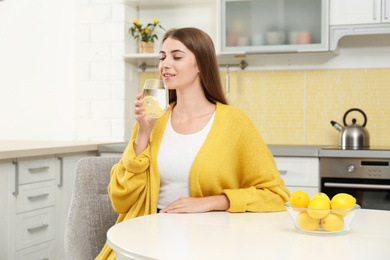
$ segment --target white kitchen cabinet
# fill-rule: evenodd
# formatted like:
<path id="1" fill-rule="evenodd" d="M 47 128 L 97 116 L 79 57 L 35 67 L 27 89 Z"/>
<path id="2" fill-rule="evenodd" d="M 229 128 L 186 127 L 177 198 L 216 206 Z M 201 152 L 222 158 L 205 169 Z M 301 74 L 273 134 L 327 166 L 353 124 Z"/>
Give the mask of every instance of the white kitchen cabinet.
<path id="1" fill-rule="evenodd" d="M 57 162 L 58 166 L 57 168 L 60 172 L 56 181 L 59 196 L 57 200 L 58 210 L 56 214 L 57 218 L 56 241 L 56 249 L 57 255 L 56 259 L 65 259 L 64 250 L 64 244 L 65 228 L 70 204 L 73 190 L 75 174 L 75 169 L 77 164 L 79 160 L 85 157 L 92 156 L 96 156 L 97 152 L 84 152 L 80 153 L 75 153 L 71 154 L 57 155 Z"/>
<path id="2" fill-rule="evenodd" d="M 2 207 L 2 214 L 0 214 L 0 259 L 8 260 L 43 259 L 64 259 L 64 231 L 73 187 L 75 166 L 80 159 L 87 156 L 95 156 L 97 152 L 82 152 L 60 155 L 53 155 L 34 157 L 17 158 L 10 160 L 1 160 L 0 165 L 0 200 Z"/>
<path id="3" fill-rule="evenodd" d="M 363 24 L 390 23 L 390 12 L 389 10 L 390 0 L 330 0 L 330 25 L 340 25 Z"/>
<path id="4" fill-rule="evenodd" d="M 239 54 L 262 53 L 295 52 L 324 51 L 328 51 L 329 5 L 329 0 L 281 0 L 277 1 L 273 0 L 257 0 L 253 1 L 237 0 L 218 0 L 218 9 L 220 12 L 220 16 L 217 22 L 220 42 L 217 47 L 218 52 L 222 54 Z"/>
<path id="5" fill-rule="evenodd" d="M 12 194 L 15 190 L 14 179 L 15 181 L 15 166 L 12 162 L 12 160 L 0 161 L 0 203 L 1 207 L 0 222 L 0 259 L 11 259 L 11 252 L 10 248 L 11 244 L 10 238 L 13 233 L 10 226 L 11 218 L 11 214 L 9 214 L 9 210 L 14 204 L 13 196 Z"/>
<path id="6" fill-rule="evenodd" d="M 330 0 L 330 15 L 329 38 L 329 48 L 331 51 L 335 50 L 340 39 L 345 36 L 381 34 L 390 34 L 390 0 Z"/>
<path id="7" fill-rule="evenodd" d="M 311 197 L 320 191 L 319 164 L 319 158 L 315 157 L 286 157 L 274 156 L 275 160 L 279 172 L 284 181 L 286 186 L 291 193 L 298 190 L 303 190 Z"/>

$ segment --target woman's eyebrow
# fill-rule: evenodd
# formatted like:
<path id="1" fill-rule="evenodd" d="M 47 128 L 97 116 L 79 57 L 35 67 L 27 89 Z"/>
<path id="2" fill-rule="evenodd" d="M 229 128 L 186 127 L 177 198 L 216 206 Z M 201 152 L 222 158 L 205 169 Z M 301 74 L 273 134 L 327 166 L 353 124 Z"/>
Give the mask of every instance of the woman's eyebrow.
<path id="1" fill-rule="evenodd" d="M 177 49 L 178 50 L 172 50 L 171 53 L 175 53 L 180 52 L 185 54 L 185 52 L 181 50 Z M 164 51 L 160 51 L 159 54 L 166 54 L 166 52 Z"/>

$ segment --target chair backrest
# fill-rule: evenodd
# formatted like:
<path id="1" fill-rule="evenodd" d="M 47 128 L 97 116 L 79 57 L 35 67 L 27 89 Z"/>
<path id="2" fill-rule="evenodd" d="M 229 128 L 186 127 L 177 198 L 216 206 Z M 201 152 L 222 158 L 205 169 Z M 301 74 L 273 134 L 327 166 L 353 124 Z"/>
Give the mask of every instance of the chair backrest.
<path id="1" fill-rule="evenodd" d="M 69 211 L 65 231 L 65 254 L 67 260 L 85 260 L 94 259 L 100 252 L 106 241 L 106 231 L 116 223 L 118 215 L 112 208 L 107 189 L 110 179 L 110 173 L 112 166 L 120 160 L 120 157 L 87 157 L 80 160 L 76 167 L 74 187 Z"/>

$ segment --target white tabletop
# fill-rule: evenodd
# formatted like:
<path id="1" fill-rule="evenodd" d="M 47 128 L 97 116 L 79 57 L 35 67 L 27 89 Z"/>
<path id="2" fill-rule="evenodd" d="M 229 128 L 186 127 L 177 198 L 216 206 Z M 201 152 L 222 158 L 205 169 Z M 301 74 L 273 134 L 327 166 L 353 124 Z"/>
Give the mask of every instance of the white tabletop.
<path id="1" fill-rule="evenodd" d="M 356 215 L 350 230 L 346 235 L 330 236 L 304 235 L 296 231 L 287 212 L 265 213 L 237 213 L 217 212 L 193 214 L 156 214 L 135 218 L 115 225 L 107 232 L 107 240 L 110 247 L 117 252 L 117 260 L 126 259 L 199 260 L 211 260 L 278 259 L 337 259 L 350 260 L 362 259 L 379 260 L 390 259 L 390 211 L 368 210 L 360 210 Z"/>

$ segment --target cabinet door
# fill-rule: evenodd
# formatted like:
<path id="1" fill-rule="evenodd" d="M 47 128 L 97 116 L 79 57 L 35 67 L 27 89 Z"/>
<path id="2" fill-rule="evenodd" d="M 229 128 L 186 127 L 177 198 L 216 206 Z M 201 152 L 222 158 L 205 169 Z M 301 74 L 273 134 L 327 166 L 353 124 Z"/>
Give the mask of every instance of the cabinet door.
<path id="1" fill-rule="evenodd" d="M 13 252 L 11 247 L 12 243 L 10 238 L 14 232 L 11 232 L 11 227 L 10 223 L 12 218 L 11 217 L 13 210 L 11 209 L 14 205 L 15 201 L 12 192 L 14 192 L 15 184 L 15 168 L 12 162 L 0 162 L 0 203 L 1 207 L 0 220 L 0 259 L 10 259 Z"/>
<path id="2" fill-rule="evenodd" d="M 381 0 L 330 0 L 330 25 L 337 25 L 360 24 L 364 24 L 381 23 Z"/>
<path id="3" fill-rule="evenodd" d="M 250 1 L 236 0 L 220 0 L 220 10 L 221 17 L 218 22 L 220 24 L 221 40 L 221 53 L 225 54 L 234 53 L 300 52 L 309 51 L 324 51 L 328 50 L 328 27 L 329 23 L 328 18 L 329 4 L 328 0 L 254 0 Z"/>
<path id="4" fill-rule="evenodd" d="M 390 23 L 390 0 L 382 0 L 382 23 Z"/>
<path id="5" fill-rule="evenodd" d="M 90 156 L 96 156 L 96 152 L 88 152 L 84 153 L 81 153 L 62 155 L 57 156 L 57 161 L 59 172 L 59 174 L 56 179 L 59 192 L 58 201 L 58 209 L 59 209 L 56 213 L 57 226 L 56 235 L 56 253 L 57 255 L 55 259 L 65 259 L 64 245 L 64 241 L 65 229 L 70 204 L 71 200 L 74 183 L 75 172 L 76 166 L 79 160 L 85 157 Z"/>
<path id="6" fill-rule="evenodd" d="M 275 161 L 280 174 L 284 181 L 286 186 L 291 193 L 297 190 L 302 190 L 306 192 L 311 196 L 318 192 L 319 192 L 319 158 L 299 157 L 275 157 Z"/>

